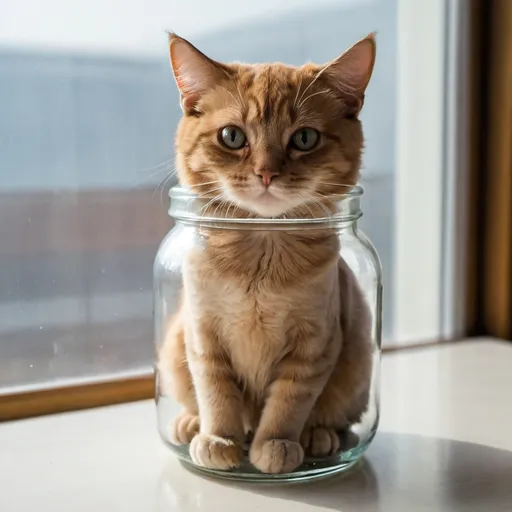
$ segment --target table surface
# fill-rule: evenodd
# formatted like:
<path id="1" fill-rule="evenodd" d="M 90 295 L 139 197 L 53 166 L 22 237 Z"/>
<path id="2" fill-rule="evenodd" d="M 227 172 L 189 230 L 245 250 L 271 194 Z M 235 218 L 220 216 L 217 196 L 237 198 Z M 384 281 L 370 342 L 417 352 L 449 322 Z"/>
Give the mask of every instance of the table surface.
<path id="1" fill-rule="evenodd" d="M 362 464 L 350 473 L 315 483 L 289 486 L 264 486 L 230 483 L 206 479 L 184 470 L 158 439 L 153 401 L 149 401 L 9 423 L 0 425 L 0 512 L 46 511 L 85 512 L 144 511 L 202 512 L 305 511 L 408 511 L 475 511 L 512 512 L 512 400 L 512 345 L 488 339 L 392 353 L 384 356 L 382 370 L 381 427 Z"/>

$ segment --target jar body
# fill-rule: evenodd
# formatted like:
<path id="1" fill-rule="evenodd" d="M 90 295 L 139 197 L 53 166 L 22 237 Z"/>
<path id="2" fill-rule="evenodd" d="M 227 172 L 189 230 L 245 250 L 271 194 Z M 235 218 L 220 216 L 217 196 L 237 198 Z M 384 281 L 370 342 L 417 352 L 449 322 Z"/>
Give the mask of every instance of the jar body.
<path id="1" fill-rule="evenodd" d="M 260 472 L 250 463 L 247 451 L 240 467 L 226 471 L 205 468 L 193 463 L 189 451 L 189 445 L 177 441 L 172 425 L 184 409 L 177 389 L 180 385 L 169 373 L 169 366 L 165 359 L 170 357 L 168 348 L 169 332 L 182 302 L 183 286 L 187 287 L 187 279 L 183 278 L 189 259 L 195 253 L 202 252 L 212 234 L 246 229 L 236 224 L 206 227 L 200 223 L 178 221 L 161 245 L 155 260 L 154 271 L 154 307 L 155 335 L 158 361 L 156 367 L 156 397 L 159 432 L 164 442 L 181 460 L 199 470 L 203 470 L 221 477 L 235 479 L 273 481 L 310 479 L 328 475 L 348 468 L 360 459 L 374 437 L 378 425 L 379 411 L 379 374 L 381 335 L 381 300 L 382 292 L 380 263 L 374 248 L 364 234 L 359 231 L 355 221 L 332 225 L 308 226 L 308 236 L 316 232 L 329 230 L 336 238 L 338 243 L 338 255 L 354 277 L 371 317 L 367 340 L 370 348 L 370 368 L 367 374 L 368 384 L 361 415 L 339 433 L 341 451 L 321 457 L 306 456 L 303 464 L 290 473 L 269 474 Z M 270 228 L 275 232 L 287 233 L 292 239 L 305 233 L 301 227 L 284 225 Z M 250 227 L 250 234 L 257 230 L 263 232 L 270 227 Z M 185 350 L 181 359 L 186 366 Z"/>

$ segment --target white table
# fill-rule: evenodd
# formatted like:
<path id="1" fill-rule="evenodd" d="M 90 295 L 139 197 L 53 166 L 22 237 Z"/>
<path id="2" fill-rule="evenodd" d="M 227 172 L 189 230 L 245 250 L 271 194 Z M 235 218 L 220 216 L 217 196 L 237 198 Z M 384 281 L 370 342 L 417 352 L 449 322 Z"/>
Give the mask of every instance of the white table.
<path id="1" fill-rule="evenodd" d="M 384 357 L 382 372 L 382 414 L 381 429 L 359 470 L 318 483 L 283 487 L 243 485 L 205 479 L 183 469 L 161 443 L 156 432 L 154 406 L 151 401 L 10 423 L 0 425 L 0 512 L 100 512 L 129 511 L 218 512 L 394 511 L 418 512 L 425 511 L 470 511 L 511 512 L 512 506 L 512 344 L 489 341 L 477 341 L 388 354 Z"/>

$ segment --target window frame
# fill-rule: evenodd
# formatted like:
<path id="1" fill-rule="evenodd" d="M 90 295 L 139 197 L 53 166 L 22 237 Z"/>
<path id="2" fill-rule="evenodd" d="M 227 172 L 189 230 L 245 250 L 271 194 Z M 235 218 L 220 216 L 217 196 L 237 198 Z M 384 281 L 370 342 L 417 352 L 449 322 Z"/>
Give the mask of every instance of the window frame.
<path id="1" fill-rule="evenodd" d="M 398 62 L 397 149 L 394 262 L 393 343 L 397 346 L 433 341 L 452 340 L 462 337 L 467 331 L 466 303 L 467 275 L 469 173 L 470 159 L 475 156 L 470 154 L 469 91 L 476 78 L 474 66 L 470 66 L 469 53 L 474 34 L 469 31 L 478 0 L 421 0 L 417 2 L 398 0 L 398 45 L 401 51 Z M 419 101 L 423 104 L 422 116 L 418 116 L 416 107 Z"/>

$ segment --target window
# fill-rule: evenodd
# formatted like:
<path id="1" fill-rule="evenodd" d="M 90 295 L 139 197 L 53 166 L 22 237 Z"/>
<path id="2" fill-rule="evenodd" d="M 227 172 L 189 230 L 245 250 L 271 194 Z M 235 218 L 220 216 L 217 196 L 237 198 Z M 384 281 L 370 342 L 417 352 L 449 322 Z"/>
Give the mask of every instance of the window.
<path id="1" fill-rule="evenodd" d="M 178 97 L 168 64 L 166 30 L 172 28 L 217 60 L 282 61 L 291 64 L 328 61 L 368 32 L 378 31 L 378 57 L 363 114 L 367 143 L 362 179 L 365 191 L 363 228 L 378 248 L 384 266 L 385 294 L 384 337 L 387 342 L 422 339 L 440 333 L 438 310 L 422 316 L 418 330 L 407 319 L 423 308 L 436 308 L 441 296 L 440 277 L 442 261 L 442 198 L 444 187 L 442 153 L 445 0 L 323 0 L 313 3 L 303 0 L 260 0 L 236 9 L 228 0 L 183 2 L 129 0 L 101 1 L 20 0 L 3 5 L 0 27 L 0 393 L 149 372 L 153 356 L 152 329 L 152 261 L 159 243 L 170 227 L 166 190 L 173 182 L 173 133 L 180 115 Z M 429 259 L 416 272 L 417 257 L 429 250 Z M 423 301 L 417 301 L 417 289 L 426 283 Z M 428 111 L 425 120 L 416 115 L 418 108 Z M 421 76 L 424 63 L 430 77 Z"/>

